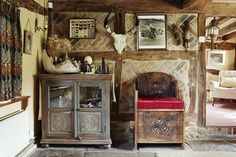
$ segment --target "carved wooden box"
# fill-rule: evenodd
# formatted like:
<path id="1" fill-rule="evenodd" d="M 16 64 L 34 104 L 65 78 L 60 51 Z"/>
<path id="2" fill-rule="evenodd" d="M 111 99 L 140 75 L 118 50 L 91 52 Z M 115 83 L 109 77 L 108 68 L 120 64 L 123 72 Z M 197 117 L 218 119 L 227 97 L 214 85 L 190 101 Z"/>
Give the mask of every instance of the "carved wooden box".
<path id="1" fill-rule="evenodd" d="M 183 127 L 182 129 L 183 123 L 183 116 L 182 112 L 178 111 L 157 111 L 159 112 L 153 111 L 140 111 L 137 116 L 138 120 L 137 127 L 137 142 L 140 143 L 171 143 L 169 142 L 178 143 L 182 143 L 183 137 Z"/>

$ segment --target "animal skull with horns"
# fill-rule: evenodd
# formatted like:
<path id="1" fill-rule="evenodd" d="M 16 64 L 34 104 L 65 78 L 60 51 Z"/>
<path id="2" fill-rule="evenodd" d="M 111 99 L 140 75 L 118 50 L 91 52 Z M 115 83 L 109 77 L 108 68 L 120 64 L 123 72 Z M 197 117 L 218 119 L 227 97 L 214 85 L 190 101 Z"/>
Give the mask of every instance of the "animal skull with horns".
<path id="1" fill-rule="evenodd" d="M 108 33 L 110 33 L 114 40 L 114 46 L 116 50 L 120 55 L 126 46 L 126 39 L 127 35 L 131 35 L 135 33 L 137 30 L 137 29 L 139 22 L 137 17 L 135 13 L 136 22 L 135 26 L 129 31 L 127 33 L 123 34 L 117 34 L 113 31 L 112 33 L 111 29 L 108 24 L 109 17 L 111 13 L 110 11 L 109 13 L 106 17 L 104 21 L 104 26 Z"/>

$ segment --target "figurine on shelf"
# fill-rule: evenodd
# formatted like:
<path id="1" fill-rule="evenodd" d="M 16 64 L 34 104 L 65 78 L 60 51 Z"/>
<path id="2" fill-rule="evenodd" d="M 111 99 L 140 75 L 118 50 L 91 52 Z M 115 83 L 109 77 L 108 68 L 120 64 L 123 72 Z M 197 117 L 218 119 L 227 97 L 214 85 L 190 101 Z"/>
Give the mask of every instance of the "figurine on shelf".
<path id="1" fill-rule="evenodd" d="M 91 56 L 86 56 L 84 59 L 83 72 L 86 74 L 94 74 L 95 73 L 94 66 L 92 63 L 93 63 L 93 60 Z"/>

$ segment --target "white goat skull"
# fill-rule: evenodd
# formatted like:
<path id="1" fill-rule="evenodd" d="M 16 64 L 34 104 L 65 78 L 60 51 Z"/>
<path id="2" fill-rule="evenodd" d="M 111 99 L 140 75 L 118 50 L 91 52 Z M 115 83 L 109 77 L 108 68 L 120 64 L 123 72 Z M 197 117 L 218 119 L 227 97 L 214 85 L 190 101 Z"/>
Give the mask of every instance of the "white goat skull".
<path id="1" fill-rule="evenodd" d="M 104 21 L 104 27 L 106 28 L 107 32 L 109 32 L 113 38 L 114 40 L 114 46 L 116 50 L 120 55 L 126 46 L 126 39 L 127 35 L 130 35 L 135 33 L 137 29 L 138 22 L 136 21 L 136 26 L 133 28 L 128 32 L 124 34 L 117 34 L 114 32 L 112 32 L 108 24 L 108 19 L 110 15 L 110 12 L 106 17 Z M 137 20 L 137 16 L 136 19 Z"/>

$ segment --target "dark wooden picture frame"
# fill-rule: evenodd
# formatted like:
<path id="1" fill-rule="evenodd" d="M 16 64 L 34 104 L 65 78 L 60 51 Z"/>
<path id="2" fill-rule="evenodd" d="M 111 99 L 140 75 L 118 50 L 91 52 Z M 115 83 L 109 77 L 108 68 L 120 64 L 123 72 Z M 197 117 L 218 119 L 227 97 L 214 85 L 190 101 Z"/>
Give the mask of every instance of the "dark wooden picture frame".
<path id="1" fill-rule="evenodd" d="M 27 54 L 30 54 L 31 56 L 32 52 L 32 47 L 33 37 L 33 33 L 30 31 L 24 30 L 24 51 L 23 52 Z"/>
<path id="2" fill-rule="evenodd" d="M 69 38 L 72 38 L 91 39 L 95 38 L 96 30 L 96 23 L 95 19 L 91 18 L 82 18 L 80 19 L 70 19 L 69 22 Z"/>
<path id="3" fill-rule="evenodd" d="M 139 22 L 138 31 L 137 36 L 138 34 L 137 40 L 138 38 L 138 46 L 137 44 L 138 49 L 166 49 L 167 47 L 166 27 L 166 15 L 164 14 L 142 14 L 138 15 Z"/>

